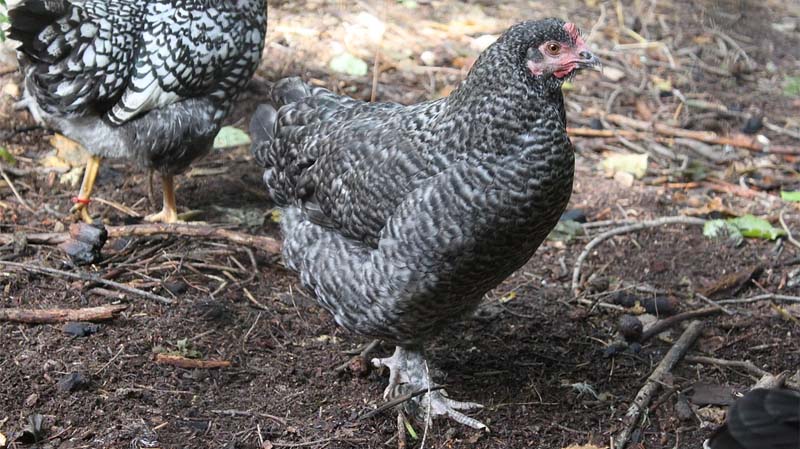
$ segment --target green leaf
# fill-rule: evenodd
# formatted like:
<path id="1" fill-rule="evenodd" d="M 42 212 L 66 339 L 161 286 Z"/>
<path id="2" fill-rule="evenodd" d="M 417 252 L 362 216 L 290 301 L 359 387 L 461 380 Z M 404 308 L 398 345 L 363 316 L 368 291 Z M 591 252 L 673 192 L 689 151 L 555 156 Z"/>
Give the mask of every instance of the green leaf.
<path id="1" fill-rule="evenodd" d="M 737 227 L 722 219 L 708 220 L 704 225 L 703 233 L 706 237 L 713 238 L 722 238 L 726 236 L 733 244 L 737 246 L 742 243 L 744 237 L 743 236 Z"/>
<path id="2" fill-rule="evenodd" d="M 784 201 L 795 202 L 800 202 L 800 191 L 781 191 L 781 197 Z"/>
<path id="3" fill-rule="evenodd" d="M 220 149 L 240 146 L 249 145 L 251 141 L 247 133 L 235 127 L 225 126 L 219 132 L 215 138 L 213 146 L 216 149 Z"/>
<path id="4" fill-rule="evenodd" d="M 329 63 L 330 68 L 336 72 L 346 74 L 352 76 L 365 76 L 368 72 L 368 66 L 366 62 L 355 56 L 349 53 L 343 53 L 336 56 Z"/>
<path id="5" fill-rule="evenodd" d="M 784 80 L 784 94 L 788 96 L 800 96 L 800 76 L 787 76 Z"/>
<path id="6" fill-rule="evenodd" d="M 705 236 L 713 238 L 718 238 L 726 235 L 738 245 L 745 237 L 773 240 L 781 236 L 785 235 L 785 231 L 773 227 L 767 220 L 751 215 L 745 215 L 745 216 L 723 220 L 710 220 L 705 223 L 703 232 Z"/>
<path id="7" fill-rule="evenodd" d="M 562 241 L 567 243 L 573 240 L 578 236 L 585 235 L 585 233 L 582 224 L 573 220 L 564 220 L 557 223 L 555 227 L 548 236 L 546 240 L 555 241 Z"/>
<path id="8" fill-rule="evenodd" d="M 405 427 L 412 439 L 416 440 L 419 438 L 417 433 L 409 421 L 404 418 L 403 420 Z"/>
<path id="9" fill-rule="evenodd" d="M 0 159 L 9 165 L 11 165 L 15 164 L 16 160 L 14 156 L 5 148 L 4 147 L 0 147 Z"/>
<path id="10" fill-rule="evenodd" d="M 737 227 L 744 237 L 750 237 L 773 240 L 781 236 L 785 235 L 785 231 L 774 227 L 766 220 L 749 214 L 744 216 L 730 219 L 728 219 L 728 222 Z"/>

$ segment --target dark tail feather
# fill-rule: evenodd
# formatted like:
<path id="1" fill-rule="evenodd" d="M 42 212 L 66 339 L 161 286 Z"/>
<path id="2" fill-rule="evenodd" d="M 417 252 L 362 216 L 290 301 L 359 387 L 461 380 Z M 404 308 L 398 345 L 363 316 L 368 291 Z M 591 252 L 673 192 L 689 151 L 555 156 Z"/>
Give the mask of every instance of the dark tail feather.
<path id="1" fill-rule="evenodd" d="M 291 77 L 279 80 L 273 85 L 271 97 L 274 105 L 279 108 L 284 105 L 294 103 L 299 101 L 305 97 L 312 95 L 312 91 L 309 85 L 304 82 L 300 77 Z"/>
<path id="2" fill-rule="evenodd" d="M 257 161 L 262 167 L 269 165 L 267 159 L 267 154 L 274 138 L 275 130 L 275 123 L 277 119 L 277 111 L 273 106 L 266 104 L 262 104 L 257 109 L 251 119 L 249 128 L 251 140 L 251 152 Z"/>
<path id="3" fill-rule="evenodd" d="M 49 61 L 47 50 L 41 43 L 37 45 L 37 38 L 42 31 L 64 16 L 69 10 L 71 3 L 66 0 L 26 0 L 14 8 L 8 11 L 10 25 L 8 38 L 22 42 L 18 49 L 34 59 Z"/>

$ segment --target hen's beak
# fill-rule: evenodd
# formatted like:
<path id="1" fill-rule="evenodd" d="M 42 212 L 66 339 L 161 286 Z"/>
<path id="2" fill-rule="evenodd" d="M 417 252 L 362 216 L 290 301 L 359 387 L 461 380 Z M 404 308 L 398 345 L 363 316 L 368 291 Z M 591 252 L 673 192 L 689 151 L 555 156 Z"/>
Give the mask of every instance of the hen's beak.
<path id="1" fill-rule="evenodd" d="M 587 69 L 591 70 L 602 71 L 602 64 L 600 63 L 600 59 L 591 52 L 585 47 L 578 49 L 578 59 L 577 61 L 579 69 Z"/>
<path id="2" fill-rule="evenodd" d="M 577 65 L 578 69 L 588 69 L 598 71 L 602 71 L 602 65 L 600 59 L 598 58 L 590 51 L 585 47 L 578 49 L 577 54 Z"/>

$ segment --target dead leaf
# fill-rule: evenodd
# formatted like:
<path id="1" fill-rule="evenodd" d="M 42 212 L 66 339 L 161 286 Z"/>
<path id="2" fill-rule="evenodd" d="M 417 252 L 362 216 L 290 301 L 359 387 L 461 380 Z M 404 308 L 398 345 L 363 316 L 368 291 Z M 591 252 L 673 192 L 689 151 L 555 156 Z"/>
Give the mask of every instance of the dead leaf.
<path id="1" fill-rule="evenodd" d="M 641 119 L 647 121 L 651 121 L 653 117 L 653 113 L 647 104 L 643 99 L 639 98 L 635 101 L 635 106 L 637 114 Z"/>
<path id="2" fill-rule="evenodd" d="M 612 177 L 621 172 L 628 173 L 639 179 L 646 175 L 648 164 L 648 154 L 629 154 L 609 153 L 601 163 L 601 167 L 604 171 L 607 177 Z"/>
<path id="3" fill-rule="evenodd" d="M 608 66 L 604 66 L 602 69 L 602 73 L 604 77 L 610 81 L 615 82 L 622 80 L 626 76 L 625 72 L 617 68 Z"/>
<path id="4" fill-rule="evenodd" d="M 694 404 L 700 406 L 713 405 L 731 405 L 735 400 L 733 389 L 729 386 L 716 384 L 702 383 L 697 382 L 693 386 L 693 393 L 689 400 Z"/>
<path id="5" fill-rule="evenodd" d="M 597 446 L 593 444 L 580 445 L 574 444 L 576 445 L 571 445 L 561 449 L 607 449 L 607 446 Z"/>
<path id="6" fill-rule="evenodd" d="M 747 268 L 728 275 L 724 276 L 712 284 L 700 290 L 699 293 L 709 298 L 718 298 L 731 296 L 735 295 L 751 282 L 750 281 L 758 278 L 763 271 L 763 266 L 759 265 L 753 267 Z"/>
<path id="7" fill-rule="evenodd" d="M 725 417 L 725 410 L 719 407 L 713 406 L 707 406 L 709 407 L 704 407 L 697 410 L 696 411 L 697 416 L 701 418 L 702 420 L 716 424 L 720 424 L 724 421 Z"/>
<path id="8" fill-rule="evenodd" d="M 683 215 L 692 216 L 707 216 L 716 213 L 720 214 L 726 217 L 737 217 L 742 215 L 742 214 L 724 205 L 721 197 L 715 197 L 710 201 L 703 205 L 697 204 L 702 202 L 701 200 L 696 198 L 692 198 L 687 202 L 691 205 L 696 205 L 700 207 L 691 207 L 683 209 L 680 213 Z"/>
<path id="9" fill-rule="evenodd" d="M 19 87 L 16 83 L 10 82 L 4 86 L 2 91 L 3 93 L 4 94 L 16 99 L 20 97 L 20 91 Z"/>

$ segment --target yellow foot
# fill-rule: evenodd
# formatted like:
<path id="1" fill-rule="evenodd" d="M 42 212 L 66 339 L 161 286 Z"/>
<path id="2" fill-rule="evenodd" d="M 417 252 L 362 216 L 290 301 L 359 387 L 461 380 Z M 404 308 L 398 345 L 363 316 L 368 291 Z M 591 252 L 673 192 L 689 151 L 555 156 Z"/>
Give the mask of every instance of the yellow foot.
<path id="1" fill-rule="evenodd" d="M 148 222 L 159 222 L 167 224 L 182 223 L 184 222 L 178 219 L 178 215 L 175 210 L 168 209 L 164 209 L 157 213 L 146 216 L 144 220 Z"/>

